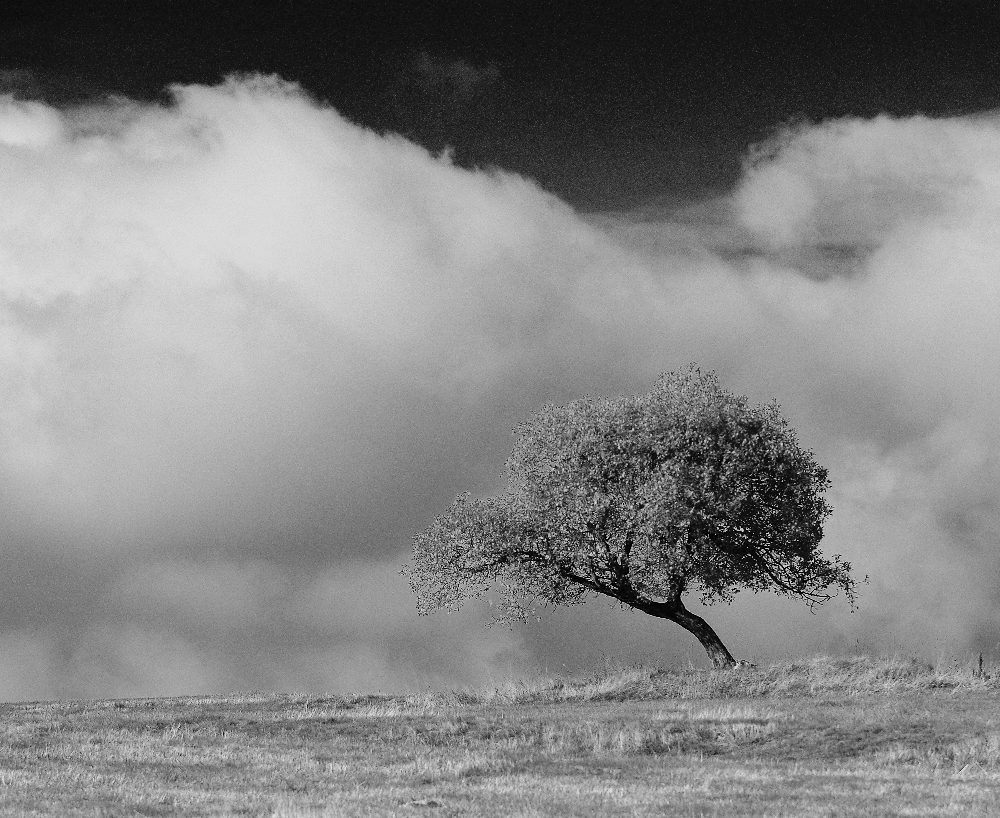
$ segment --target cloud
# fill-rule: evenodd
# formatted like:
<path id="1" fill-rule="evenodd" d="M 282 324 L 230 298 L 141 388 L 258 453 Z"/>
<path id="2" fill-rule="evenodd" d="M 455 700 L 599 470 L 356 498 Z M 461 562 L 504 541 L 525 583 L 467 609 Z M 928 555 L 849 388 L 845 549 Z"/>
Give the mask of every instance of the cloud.
<path id="1" fill-rule="evenodd" d="M 18 101 L 9 96 L 0 101 L 0 124 L 0 143 L 6 146 L 35 148 L 40 149 L 59 139 L 61 135 L 62 125 L 61 119 L 55 111 L 41 103 Z"/>
<path id="2" fill-rule="evenodd" d="M 806 428 L 823 439 L 823 450 L 834 469 L 836 516 L 831 522 L 830 549 L 843 544 L 874 577 L 865 608 L 910 650 L 933 643 L 961 649 L 997 649 L 997 494 L 998 490 L 996 412 L 999 383 L 993 376 L 1000 347 L 1000 271 L 996 264 L 998 193 L 995 168 L 1000 157 L 1000 122 L 991 116 L 935 120 L 919 117 L 896 119 L 883 116 L 872 120 L 844 120 L 781 133 L 766 155 L 750 167 L 734 199 L 741 224 L 759 238 L 765 250 L 747 265 L 753 277 L 768 282 L 768 294 L 789 324 L 808 333 L 799 356 L 819 374 L 837 373 L 834 390 L 813 382 Z M 854 258 L 838 279 L 777 287 L 769 250 L 825 245 L 852 247 Z M 777 274 L 779 280 L 792 278 L 794 270 Z M 809 204 L 800 208 L 785 207 L 792 201 Z"/>
<path id="3" fill-rule="evenodd" d="M 406 141 L 365 132 L 278 79 L 254 77 L 218 86 L 177 88 L 169 107 L 117 100 L 65 109 L 10 100 L 0 112 L 5 200 L 0 226 L 0 381 L 0 464 L 5 558 L 20 567 L 4 581 L 6 627 L 89 647 L 62 673 L 90 692 L 140 687 L 144 676 L 130 669 L 163 638 L 182 666 L 205 664 L 204 676 L 167 676 L 203 687 L 228 677 L 249 685 L 273 678 L 217 647 L 220 629 L 268 640 L 261 650 L 285 651 L 280 596 L 295 593 L 307 574 L 349 561 L 401 562 L 411 532 L 466 482 L 491 485 L 511 424 L 561 379 L 563 396 L 575 391 L 572 368 L 582 352 L 616 359 L 623 350 L 613 316 L 630 302 L 592 312 L 590 292 L 608 290 L 611 281 L 646 287 L 645 271 L 616 269 L 623 256 L 610 240 L 581 223 L 569 207 L 518 176 L 466 172 Z M 507 428 L 498 440 L 482 435 L 482 423 L 499 421 Z M 109 634 L 120 634 L 130 658 L 114 657 Z M 507 646 L 510 637 L 477 633 L 477 643 Z"/>
<path id="4" fill-rule="evenodd" d="M 791 603 L 749 596 L 709 614 L 736 652 L 770 657 L 818 649 L 980 650 L 995 643 L 998 444 L 996 417 L 998 335 L 997 210 L 998 123 L 993 118 L 845 120 L 785 130 L 755 155 L 733 194 L 675 212 L 582 217 L 528 180 L 507 173 L 464 170 L 399 137 L 367 132 L 277 78 L 250 76 L 211 86 L 175 86 L 169 105 L 116 100 L 59 108 L 9 97 L 0 107 L 0 451 L 0 666 L 0 697 L 160 695 L 252 688 L 335 690 L 480 684 L 540 667 L 575 668 L 619 651 L 625 660 L 684 661 L 693 642 L 667 624 L 592 603 L 512 632 L 484 629 L 485 611 L 417 619 L 400 567 L 412 536 L 462 490 L 496 492 L 513 425 L 542 403 L 648 389 L 657 374 L 695 360 L 756 401 L 777 398 L 804 441 L 832 471 L 834 512 L 824 546 L 872 576 L 856 615 L 837 600 L 815 617 Z"/>
<path id="5" fill-rule="evenodd" d="M 518 356 L 530 358 L 549 333 L 544 305 L 583 283 L 558 251 L 610 253 L 576 224 L 570 209 L 520 179 L 468 174 L 433 160 L 415 145 L 362 131 L 280 83 L 258 79 L 217 88 L 177 89 L 177 106 L 166 110 L 123 103 L 62 116 L 68 135 L 40 153 L 12 147 L 4 156 L 10 203 L 2 230 L 7 268 L 3 289 L 7 355 L 2 363 L 9 396 L 1 407 L 8 431 L 4 457 L 14 484 L 35 495 L 25 507 L 41 527 L 81 528 L 103 547 L 204 547 L 206 532 L 220 540 L 269 538 L 291 549 L 329 549 L 329 517 L 366 516 L 367 485 L 399 459 L 406 465 L 423 444 L 409 425 L 426 423 L 441 435 L 458 410 L 450 400 L 452 389 L 489 390 L 510 373 Z M 405 410 L 420 402 L 441 404 L 437 419 Z M 38 105 L 29 112 L 46 125 L 56 112 Z M 499 300 L 510 305 L 501 315 L 492 309 Z M 549 262 L 552 276 L 536 275 Z"/>
<path id="6" fill-rule="evenodd" d="M 168 562 L 139 565 L 109 589 L 106 597 L 107 607 L 125 621 L 132 622 L 147 620 L 151 623 L 191 628 L 203 632 L 210 628 L 222 633 L 263 624 L 279 612 L 292 588 L 290 578 L 274 565 L 259 560 L 239 564 L 176 559 Z"/>

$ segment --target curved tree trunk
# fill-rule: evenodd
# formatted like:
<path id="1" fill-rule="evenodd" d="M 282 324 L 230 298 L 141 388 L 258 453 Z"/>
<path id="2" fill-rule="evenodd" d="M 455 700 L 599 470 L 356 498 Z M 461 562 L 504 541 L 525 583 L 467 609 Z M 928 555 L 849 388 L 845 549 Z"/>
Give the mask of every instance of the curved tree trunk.
<path id="1" fill-rule="evenodd" d="M 697 638 L 705 649 L 715 668 L 720 669 L 734 667 L 737 663 L 729 651 L 711 626 L 702 618 L 680 605 L 667 618 L 689 631 Z"/>
<path id="2" fill-rule="evenodd" d="M 632 606 L 648 614 L 674 622 L 695 636 L 703 646 L 716 669 L 733 668 L 737 662 L 711 626 L 701 617 L 688 611 L 678 597 L 667 603 L 631 602 Z"/>

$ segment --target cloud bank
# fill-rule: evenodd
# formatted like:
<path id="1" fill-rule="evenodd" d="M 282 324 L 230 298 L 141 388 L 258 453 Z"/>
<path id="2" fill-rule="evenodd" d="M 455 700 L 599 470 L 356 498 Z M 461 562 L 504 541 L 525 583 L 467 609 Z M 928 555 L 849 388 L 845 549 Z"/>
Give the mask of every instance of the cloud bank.
<path id="1" fill-rule="evenodd" d="M 0 455 L 0 698 L 182 694 L 236 689 L 367 690 L 474 684 L 543 667 L 574 669 L 608 654 L 624 661 L 702 661 L 695 644 L 668 625 L 594 603 L 513 632 L 483 629 L 484 611 L 418 619 L 400 567 L 410 539 L 461 490 L 495 492 L 514 424 L 543 402 L 648 389 L 658 373 L 695 361 L 755 400 L 778 399 L 803 440 L 832 471 L 834 509 L 824 546 L 872 577 L 855 615 L 837 600 L 815 617 L 791 603 L 749 596 L 709 614 L 736 653 L 767 659 L 812 650 L 992 651 L 997 645 L 998 434 L 1000 125 L 995 118 L 843 120 L 785 130 L 751 156 L 739 187 L 723 199 L 671 213 L 581 215 L 529 181 L 504 172 L 465 171 L 403 139 L 365 131 L 276 77 L 244 77 L 213 87 L 175 87 L 170 105 L 141 104 L 122 99 L 60 109 L 8 96 L 0 99 Z"/>

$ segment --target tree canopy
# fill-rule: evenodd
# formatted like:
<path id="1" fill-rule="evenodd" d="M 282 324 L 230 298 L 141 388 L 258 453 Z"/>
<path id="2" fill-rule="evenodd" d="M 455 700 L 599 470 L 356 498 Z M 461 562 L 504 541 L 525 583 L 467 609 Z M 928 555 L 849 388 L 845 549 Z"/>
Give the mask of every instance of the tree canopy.
<path id="1" fill-rule="evenodd" d="M 506 489 L 497 496 L 474 499 L 463 493 L 427 529 L 414 536 L 412 561 L 406 569 L 422 614 L 442 608 L 455 611 L 465 599 L 495 592 L 499 598 L 497 621 L 506 622 L 528 618 L 537 605 L 570 605 L 596 594 L 683 626 L 700 640 L 716 667 L 734 664 L 733 657 L 708 623 L 685 607 L 681 597 L 694 592 L 704 603 L 729 602 L 739 590 L 772 591 L 817 605 L 831 599 L 831 589 L 841 588 L 853 606 L 855 586 L 846 560 L 823 557 L 818 547 L 831 508 L 823 496 L 829 485 L 828 474 L 802 446 L 775 402 L 757 407 L 723 389 L 714 373 L 703 373 L 694 366 L 662 375 L 648 394 L 615 398 L 585 398 L 563 406 L 547 405 L 515 429 L 516 442 L 506 466 Z"/>

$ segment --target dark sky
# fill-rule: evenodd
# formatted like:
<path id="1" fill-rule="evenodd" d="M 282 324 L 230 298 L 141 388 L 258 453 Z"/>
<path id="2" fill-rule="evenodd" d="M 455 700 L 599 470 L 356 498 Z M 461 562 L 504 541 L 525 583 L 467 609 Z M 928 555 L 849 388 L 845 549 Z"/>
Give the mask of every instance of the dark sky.
<path id="1" fill-rule="evenodd" d="M 997 39 L 1000 11 L 983 3 L 909 3 L 904 14 L 880 3 L 742 3 L 724 2 L 550 3 L 546 2 L 412 3 L 282 1 L 270 4 L 108 1 L 76 4 L 68 14 L 31 8 L 4 21 L 0 58 L 3 68 L 33 70 L 48 97 L 114 92 L 141 99 L 156 98 L 171 83 L 212 83 L 232 72 L 273 72 L 297 82 L 353 120 L 374 129 L 404 133 L 436 151 L 447 143 L 464 165 L 494 165 L 525 174 L 581 208 L 596 209 L 724 189 L 736 180 L 744 150 L 785 121 L 883 113 L 945 115 L 996 107 L 1000 92 Z"/>
<path id="2" fill-rule="evenodd" d="M 753 402 L 776 400 L 833 481 L 824 547 L 871 577 L 854 616 L 840 597 L 817 613 L 765 594 L 703 612 L 737 656 L 763 661 L 828 650 L 1000 656 L 1000 380 L 1000 138 L 997 9 L 966 3 L 912 4 L 892 15 L 887 4 L 639 3 L 634 4 L 282 2 L 272 4 L 106 1 L 59 13 L 5 3 L 0 21 L 0 562 L 0 699 L 179 694 L 250 689 L 342 691 L 487 684 L 516 674 L 589 671 L 602 662 L 705 663 L 704 651 L 678 628 L 595 601 L 510 630 L 485 628 L 487 604 L 470 604 L 454 616 L 419 617 L 401 571 L 413 538 L 463 490 L 481 497 L 500 490 L 513 427 L 543 403 L 648 390 L 659 374 L 696 362 Z"/>

